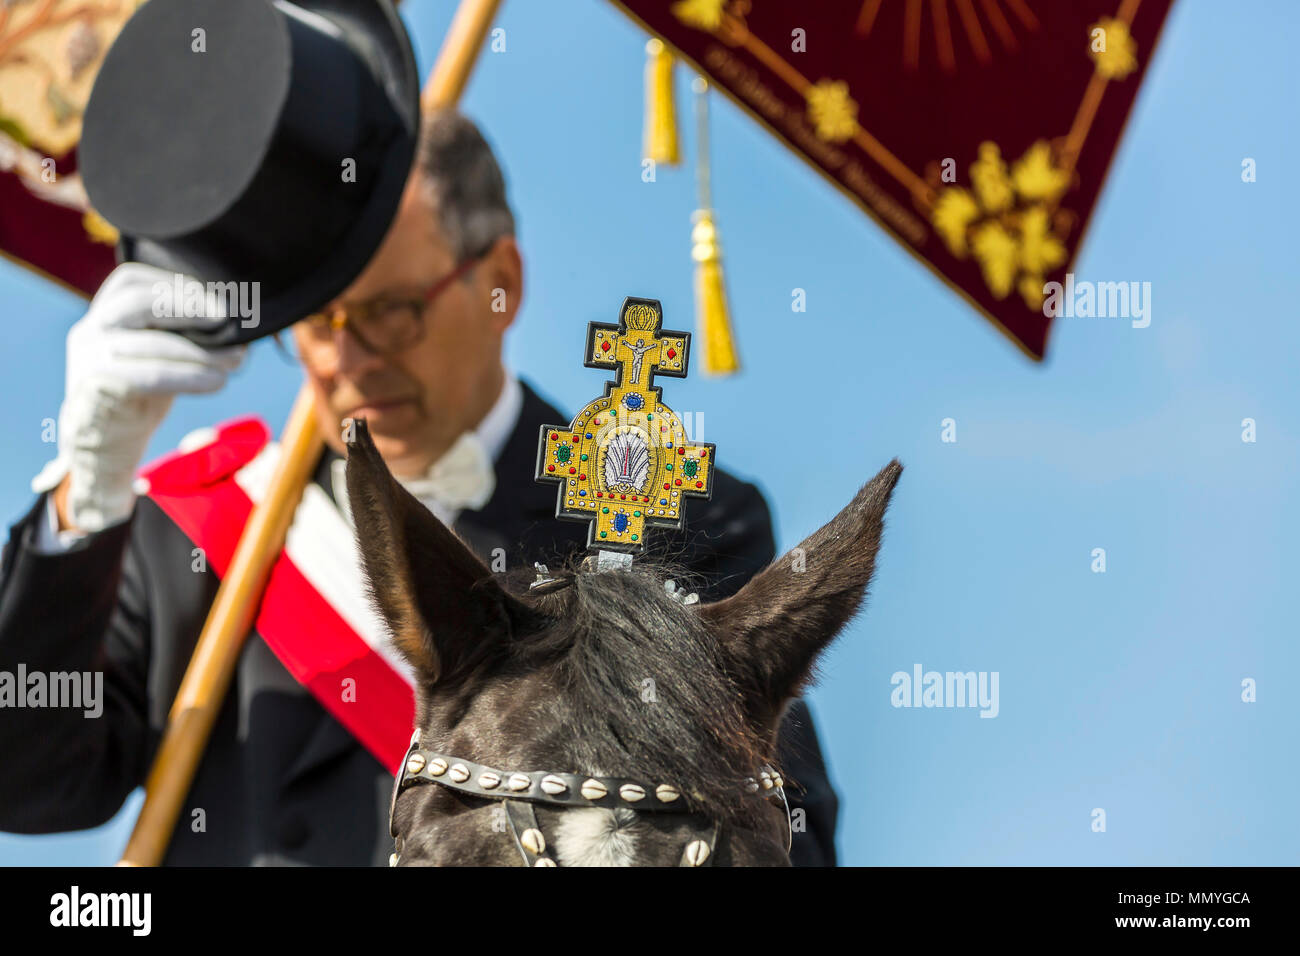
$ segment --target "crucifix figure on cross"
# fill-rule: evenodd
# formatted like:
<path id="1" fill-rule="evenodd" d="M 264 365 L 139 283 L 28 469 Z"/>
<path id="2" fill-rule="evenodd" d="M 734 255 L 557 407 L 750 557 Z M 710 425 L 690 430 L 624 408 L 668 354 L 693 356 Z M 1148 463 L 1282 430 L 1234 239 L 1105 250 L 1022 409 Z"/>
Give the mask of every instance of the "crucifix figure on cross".
<path id="1" fill-rule="evenodd" d="M 621 343 L 634 355 L 631 367 L 630 381 L 626 384 L 639 384 L 642 358 L 645 353 L 658 345 L 658 341 L 647 344 L 643 338 L 638 338 L 634 344 L 625 340 Z"/>
<path id="2" fill-rule="evenodd" d="M 589 547 L 630 552 L 642 551 L 647 526 L 683 528 L 686 497 L 711 497 L 714 448 L 711 444 L 691 442 L 677 414 L 662 402 L 661 389 L 652 385 L 654 375 L 686 377 L 691 334 L 661 329 L 662 311 L 659 301 L 629 297 L 624 301 L 617 324 L 589 323 L 585 366 L 616 370 L 615 380 L 605 384 L 604 395 L 587 404 L 569 426 L 544 426 L 540 436 L 536 479 L 560 482 L 556 516 L 590 522 Z"/>

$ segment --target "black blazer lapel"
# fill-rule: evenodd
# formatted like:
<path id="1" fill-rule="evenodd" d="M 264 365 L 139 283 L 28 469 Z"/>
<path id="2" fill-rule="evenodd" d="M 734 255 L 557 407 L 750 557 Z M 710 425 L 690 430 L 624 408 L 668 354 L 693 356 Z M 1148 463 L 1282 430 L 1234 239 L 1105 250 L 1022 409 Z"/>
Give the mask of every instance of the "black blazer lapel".
<path id="1" fill-rule="evenodd" d="M 542 425 L 566 425 L 571 418 L 542 398 L 527 381 L 522 381 L 523 400 L 519 417 L 512 432 L 495 463 L 497 481 L 493 496 L 481 510 L 461 512 L 453 527 L 481 557 L 490 562 L 494 548 L 504 549 L 508 570 L 530 566 L 533 561 L 561 561 L 575 549 L 585 547 L 586 532 L 585 525 L 555 520 L 556 490 L 553 485 L 535 482 L 535 473 L 539 432 Z"/>

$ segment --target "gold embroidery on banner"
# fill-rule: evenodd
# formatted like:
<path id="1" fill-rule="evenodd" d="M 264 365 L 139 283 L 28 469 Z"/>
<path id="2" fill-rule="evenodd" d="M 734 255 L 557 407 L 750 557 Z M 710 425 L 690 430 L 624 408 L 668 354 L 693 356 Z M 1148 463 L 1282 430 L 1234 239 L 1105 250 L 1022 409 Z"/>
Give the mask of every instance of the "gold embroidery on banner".
<path id="1" fill-rule="evenodd" d="M 1033 144 L 1009 171 L 996 144 L 987 140 L 979 145 L 979 158 L 970 166 L 974 192 L 957 185 L 940 190 L 930 220 L 956 259 L 966 259 L 972 254 L 979 264 L 987 286 L 996 298 L 1003 299 L 1016 288 L 1030 309 L 1042 308 L 1044 275 L 1066 260 L 1065 236 L 1056 232 L 1057 219 L 1068 225 L 1068 216 L 1054 216 L 1056 204 L 1070 183 L 1071 173 L 1053 163 L 1049 144 L 1042 140 Z"/>
<path id="2" fill-rule="evenodd" d="M 808 102 L 810 119 L 818 136 L 829 142 L 853 142 L 910 193 L 918 208 L 927 214 L 950 248 L 966 248 L 964 222 L 971 218 L 963 197 L 948 195 L 952 189 L 937 190 L 895 156 L 857 121 L 858 104 L 849 97 L 845 81 L 823 80 L 814 85 L 780 55 L 750 32 L 744 18 L 751 8 L 752 0 L 680 0 L 670 10 L 685 25 L 713 34 L 728 45 L 741 47 Z M 1044 199 L 1049 193 L 1062 193 L 1070 177 L 1109 79 L 1119 79 L 1137 68 L 1136 47 L 1129 29 L 1141 0 L 1122 0 L 1115 18 L 1105 18 L 1097 25 L 1107 31 L 1107 53 L 1097 61 L 1097 72 L 1086 90 L 1054 165 L 1043 142 L 1036 154 L 1032 148 L 1022 160 L 1023 171 L 1013 182 L 1020 199 Z M 1023 0 L 1005 0 L 1008 7 L 1031 33 L 1041 27 Z M 868 34 L 880 4 L 869 2 L 864 4 L 854 28 L 859 35 Z M 984 244 L 990 259 L 1005 258 L 1005 245 L 999 232 L 986 232 Z M 1008 51 L 1016 48 L 1016 44 L 1000 15 L 991 21 Z M 983 37 L 967 28 L 973 46 L 983 51 L 988 50 Z M 967 18 L 966 4 L 959 1 L 958 8 L 964 22 Z M 985 7 L 991 17 L 997 6 L 986 0 Z M 998 177 L 990 177 L 985 188 L 999 185 Z M 996 206 L 996 199 L 990 194 L 983 197 Z"/>
<path id="3" fill-rule="evenodd" d="M 974 233 L 988 218 L 969 190 L 941 185 L 934 161 L 920 175 L 897 157 L 854 118 L 856 129 L 850 141 L 907 191 L 915 208 L 926 219 L 917 219 L 873 179 L 856 158 L 845 161 L 842 152 L 810 128 L 807 110 L 797 114 L 769 89 L 748 64 L 715 45 L 700 56 L 700 64 L 674 46 L 677 56 L 730 82 L 722 87 L 736 103 L 814 161 L 823 175 L 914 248 L 908 250 L 1033 359 L 1042 360 L 1024 342 L 922 251 L 933 230 L 958 259 L 971 256 Z M 1031 310 L 1042 310 L 1041 275 L 1067 257 L 1064 240 L 1077 221 L 1076 214 L 1058 202 L 1074 180 L 1074 170 L 1110 80 L 1095 68 L 1065 135 L 1034 143 L 1009 172 L 1016 202 L 994 229 L 980 232 L 987 280 L 1008 293 L 1014 285 Z M 682 0 L 669 9 L 681 23 L 711 34 L 727 46 L 741 49 L 806 102 L 812 83 L 772 48 L 749 32 L 745 19 L 756 0 Z M 1031 34 L 1042 28 L 1024 0 L 977 0 L 993 34 L 1009 54 L 1021 46 L 999 3 Z M 971 26 L 972 0 L 954 0 L 976 58 L 983 64 L 993 58 L 988 35 Z M 884 0 L 864 0 L 855 23 L 848 27 L 858 36 L 867 37 Z M 1141 0 L 1120 0 L 1113 21 L 1128 38 Z M 620 1 L 614 1 L 629 17 L 653 34 L 654 29 Z M 1133 69 L 1137 69 L 1136 44 L 1120 43 L 1133 57 Z"/>
<path id="4" fill-rule="evenodd" d="M 819 137 L 832 142 L 842 142 L 852 139 L 858 128 L 857 119 L 858 105 L 848 94 L 847 82 L 823 79 L 809 88 L 805 94 L 808 106 L 808 114 Z"/>
<path id="5" fill-rule="evenodd" d="M 15 139 L 50 156 L 62 156 L 75 146 L 80 136 L 80 119 L 103 54 L 141 0 L 104 0 L 98 3 L 85 0 L 3 0 L 0 4 L 0 118 Z"/>
<path id="6" fill-rule="evenodd" d="M 0 173 L 13 173 L 32 194 L 49 203 L 83 211 L 83 225 L 92 240 L 111 244 L 117 241 L 117 231 L 90 208 L 79 174 L 63 174 L 50 159 L 66 156 L 78 143 L 81 133 L 81 118 L 103 55 L 126 21 L 143 0 L 0 0 Z"/>
<path id="7" fill-rule="evenodd" d="M 94 241 L 112 246 L 116 245 L 120 237 L 120 232 L 92 208 L 86 211 L 83 217 L 82 224 L 88 236 Z"/>
<path id="8" fill-rule="evenodd" d="M 714 31 L 721 25 L 725 0 L 682 0 L 672 6 L 671 11 L 680 21 L 694 28 L 707 31 Z"/>
<path id="9" fill-rule="evenodd" d="M 1089 28 L 1089 54 L 1094 61 L 1097 73 L 1109 80 L 1123 79 L 1137 68 L 1136 43 L 1130 32 L 1127 24 L 1115 18 L 1104 18 Z M 1095 32 L 1100 30 L 1104 48 L 1100 51 L 1095 48 Z"/>

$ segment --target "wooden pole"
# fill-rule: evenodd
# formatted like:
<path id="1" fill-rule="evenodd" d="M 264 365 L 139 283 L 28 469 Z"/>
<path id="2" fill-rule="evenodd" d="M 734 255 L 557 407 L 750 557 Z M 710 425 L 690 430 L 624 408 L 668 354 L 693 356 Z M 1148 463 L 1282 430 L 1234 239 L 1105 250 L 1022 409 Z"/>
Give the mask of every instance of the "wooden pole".
<path id="1" fill-rule="evenodd" d="M 284 430 L 280 459 L 265 496 L 252 512 L 212 606 L 170 712 L 167 726 L 147 779 L 145 801 L 118 866 L 155 866 L 161 863 L 237 665 L 244 639 L 251 627 L 270 569 L 281 549 L 293 515 L 323 444 L 314 420 L 314 397 L 309 387 L 303 387 L 295 401 Z"/>
<path id="2" fill-rule="evenodd" d="M 421 102 L 422 110 L 427 113 L 459 102 L 487 34 L 502 0 L 461 0 L 422 93 Z"/>
<path id="3" fill-rule="evenodd" d="M 254 507 L 212 606 L 170 712 L 165 732 L 147 779 L 145 801 L 118 866 L 155 866 L 161 863 L 235 671 L 244 640 L 251 628 L 270 570 L 280 552 L 302 493 L 324 445 L 314 417 L 314 395 L 305 384 L 294 403 L 282 434 L 280 458 L 265 497 Z M 458 103 L 501 0 L 461 0 L 420 99 L 423 112 Z"/>

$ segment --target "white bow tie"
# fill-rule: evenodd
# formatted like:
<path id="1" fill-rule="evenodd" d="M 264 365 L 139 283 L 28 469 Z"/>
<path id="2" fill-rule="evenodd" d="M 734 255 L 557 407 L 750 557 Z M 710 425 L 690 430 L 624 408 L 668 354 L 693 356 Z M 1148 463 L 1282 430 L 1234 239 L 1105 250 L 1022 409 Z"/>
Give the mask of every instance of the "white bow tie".
<path id="1" fill-rule="evenodd" d="M 432 509 L 431 501 L 450 509 L 459 510 L 467 508 L 477 510 L 487 503 L 494 491 L 496 478 L 493 464 L 477 432 L 467 431 L 462 434 L 448 451 L 420 478 L 396 478 L 411 494 Z"/>
<path id="2" fill-rule="evenodd" d="M 469 430 L 460 436 L 449 450 L 422 476 L 407 478 L 394 476 L 399 483 L 446 524 L 450 525 L 458 512 L 464 509 L 479 510 L 489 501 L 495 489 L 496 477 L 493 463 L 477 433 Z M 334 464 L 333 482 L 337 490 L 342 482 L 343 495 L 336 495 L 345 513 L 349 511 L 346 491 L 345 460 L 336 460 Z"/>

